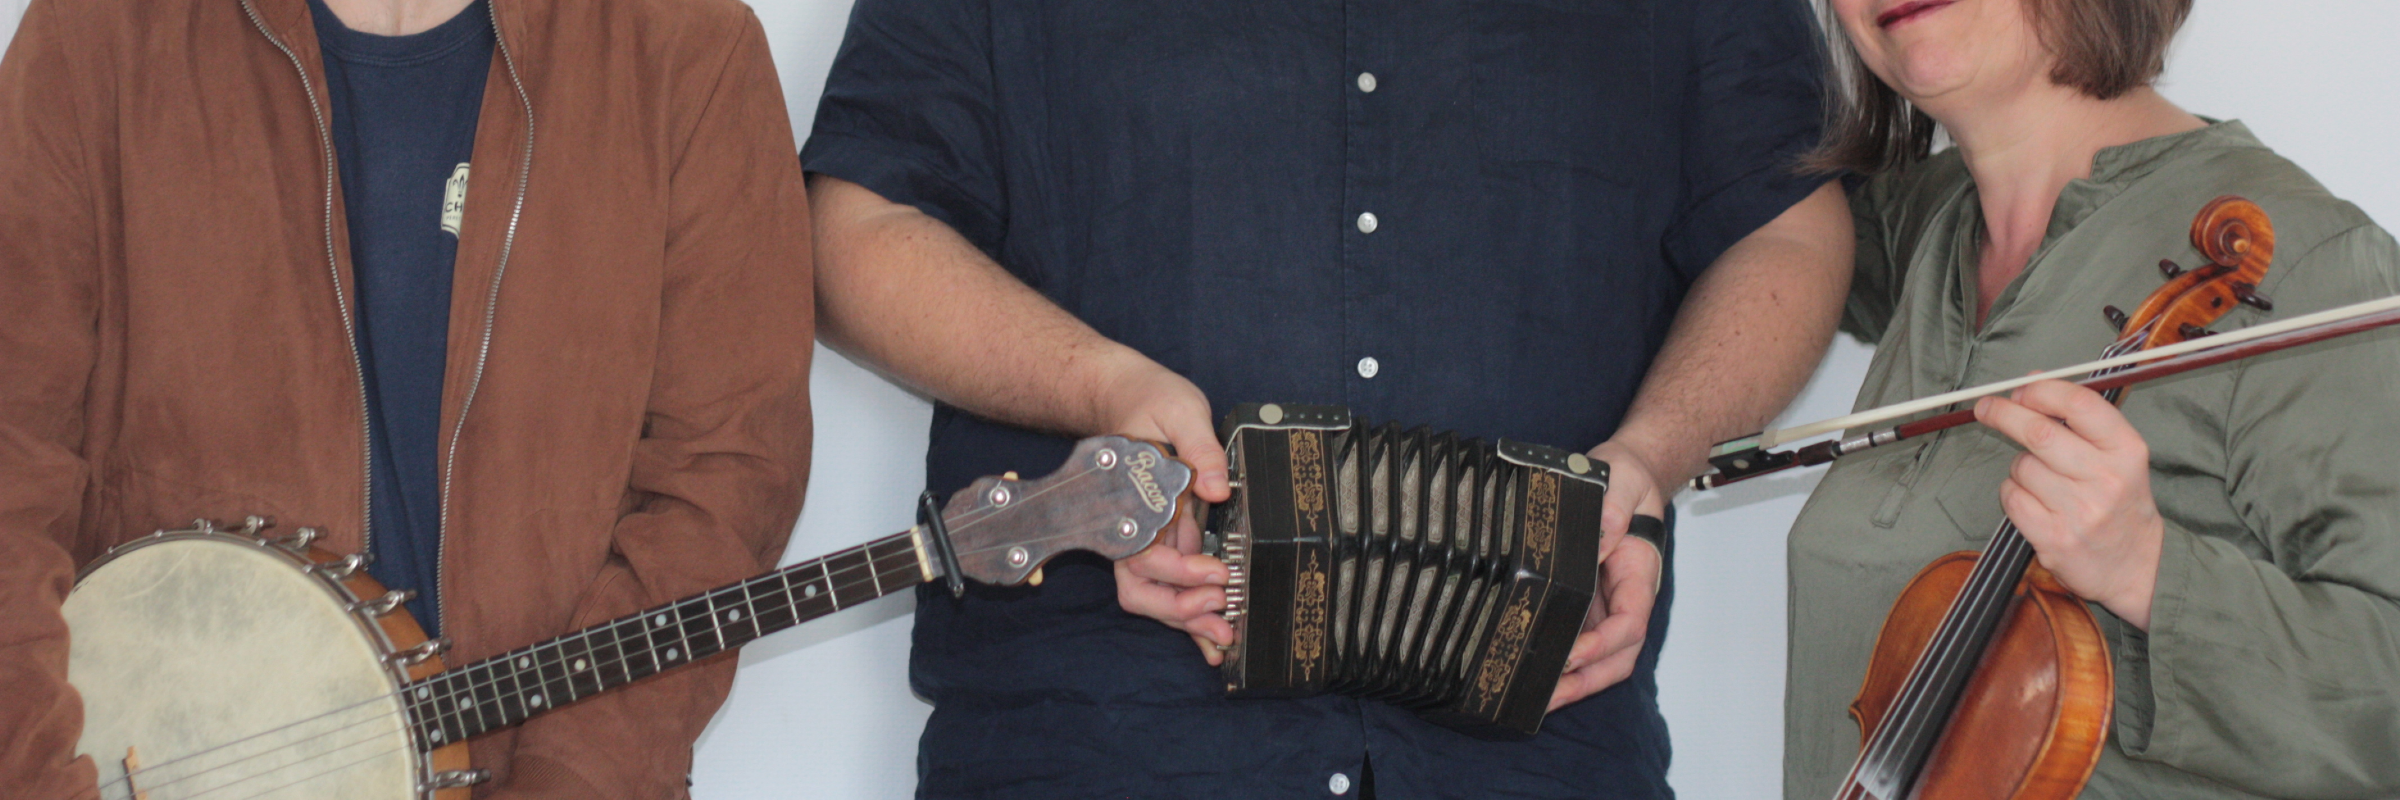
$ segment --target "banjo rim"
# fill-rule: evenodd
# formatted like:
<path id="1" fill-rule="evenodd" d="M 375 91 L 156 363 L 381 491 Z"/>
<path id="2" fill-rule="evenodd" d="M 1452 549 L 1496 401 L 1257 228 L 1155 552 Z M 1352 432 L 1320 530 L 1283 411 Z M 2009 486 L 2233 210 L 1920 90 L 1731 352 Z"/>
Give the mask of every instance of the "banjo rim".
<path id="1" fill-rule="evenodd" d="M 72 594 L 83 587 L 88 578 L 125 555 L 157 545 L 194 540 L 243 546 L 266 554 L 302 573 L 331 599 L 348 611 L 347 616 L 379 657 L 380 666 L 395 694 L 408 684 L 448 670 L 447 664 L 438 652 L 412 665 L 398 665 L 390 655 L 425 643 L 429 637 L 405 606 L 395 605 L 389 613 L 371 617 L 357 608 L 362 598 L 382 598 L 389 590 L 361 567 L 338 579 L 313 567 L 345 558 L 313 544 L 300 550 L 249 532 L 273 525 L 269 522 L 227 530 L 205 520 L 196 520 L 193 529 L 163 530 L 107 548 L 103 555 L 79 569 Z M 409 724 L 406 731 L 415 749 L 415 794 L 433 800 L 469 800 L 471 788 L 433 789 L 435 774 L 470 767 L 466 741 L 453 742 L 430 750 L 416 725 Z"/>

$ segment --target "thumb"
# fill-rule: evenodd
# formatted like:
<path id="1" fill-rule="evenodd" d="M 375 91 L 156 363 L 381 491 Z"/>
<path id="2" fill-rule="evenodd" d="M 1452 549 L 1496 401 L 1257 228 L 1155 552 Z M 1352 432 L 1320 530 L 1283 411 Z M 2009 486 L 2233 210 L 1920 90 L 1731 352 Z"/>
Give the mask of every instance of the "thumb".
<path id="1" fill-rule="evenodd" d="M 1230 496 L 1227 455 L 1204 411 L 1199 418 L 1182 416 L 1158 421 L 1169 442 L 1176 449 L 1178 458 L 1193 468 L 1193 491 L 1201 500 L 1211 503 L 1225 502 Z"/>

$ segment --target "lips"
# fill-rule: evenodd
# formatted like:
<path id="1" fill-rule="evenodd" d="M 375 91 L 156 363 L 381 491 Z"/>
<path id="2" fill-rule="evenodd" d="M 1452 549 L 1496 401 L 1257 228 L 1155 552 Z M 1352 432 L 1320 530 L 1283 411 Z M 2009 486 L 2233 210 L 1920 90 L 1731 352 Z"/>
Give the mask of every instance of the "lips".
<path id="1" fill-rule="evenodd" d="M 1876 21 L 1879 28 L 1887 29 L 1899 23 L 1952 4 L 1957 0 L 1912 0 L 1889 9 L 1877 16 Z"/>

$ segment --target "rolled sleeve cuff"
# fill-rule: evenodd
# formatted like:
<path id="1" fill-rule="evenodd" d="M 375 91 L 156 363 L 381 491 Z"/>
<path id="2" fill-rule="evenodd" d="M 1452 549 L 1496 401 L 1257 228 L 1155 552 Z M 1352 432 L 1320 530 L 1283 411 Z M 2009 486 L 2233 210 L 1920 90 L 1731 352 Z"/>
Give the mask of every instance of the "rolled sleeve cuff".
<path id="1" fill-rule="evenodd" d="M 2127 755 L 2158 760 L 2176 749 L 2173 733 L 2182 726 L 2172 721 L 2180 717 L 2191 723 L 2192 700 L 2175 674 L 2176 661 L 2171 655 L 2176 648 L 2204 644 L 2207 637 L 2194 629 L 2186 600 L 2194 596 L 2198 556 L 2196 535 L 2170 521 L 2165 523 L 2147 633 L 2093 603 L 2105 625 L 2114 660 L 2116 706 L 2113 722 L 2121 748 Z"/>
<path id="2" fill-rule="evenodd" d="M 1836 175 L 1797 175 L 1790 166 L 1802 148 L 1795 144 L 1767 160 L 1767 165 L 1753 171 L 1697 202 L 1664 236 L 1663 247 L 1670 263 L 1688 280 L 1694 280 L 1733 245 L 1781 215 L 1825 183 L 1840 178 Z"/>
<path id="3" fill-rule="evenodd" d="M 807 172 L 838 178 L 867 188 L 890 202 L 912 206 L 953 228 L 988 254 L 996 253 L 1001 237 L 1003 216 L 998 210 L 926 160 L 909 152 L 909 148 L 887 140 L 819 131 L 811 135 L 800 155 Z"/>

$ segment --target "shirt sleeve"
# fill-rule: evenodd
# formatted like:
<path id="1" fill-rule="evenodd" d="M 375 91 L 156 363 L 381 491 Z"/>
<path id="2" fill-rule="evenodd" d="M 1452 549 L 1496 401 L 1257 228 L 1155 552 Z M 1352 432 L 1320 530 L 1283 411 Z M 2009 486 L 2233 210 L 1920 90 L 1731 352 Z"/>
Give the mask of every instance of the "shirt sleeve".
<path id="1" fill-rule="evenodd" d="M 997 251 L 1005 217 L 996 90 L 991 61 L 989 9 L 985 2 L 940 2 L 936 0 L 861 0 L 856 3 L 827 81 L 810 137 L 800 153 L 809 171 L 854 182 L 893 202 L 913 206 L 951 227 L 988 253 Z"/>
<path id="2" fill-rule="evenodd" d="M 0 287 L 0 310 L 9 321 L 0 327 L 0 786 L 9 798 L 97 798 L 95 763 L 75 751 L 84 716 L 80 697 L 67 682 L 69 633 L 60 608 L 74 583 L 76 566 L 66 546 L 76 538 L 92 470 L 84 455 L 85 408 L 98 351 L 103 234 L 94 191 L 115 122 L 106 66 L 113 55 L 90 34 L 100 25 L 92 3 L 34 0 L 0 63 Z"/>
<path id="3" fill-rule="evenodd" d="M 1682 146 L 1682 202 L 1662 244 L 1669 261 L 1687 280 L 1695 278 L 1727 249 L 1805 197 L 1829 177 L 1799 174 L 1796 159 L 1818 142 L 1821 114 L 1816 37 L 1806 3 L 1795 0 L 1716 0 L 1690 9 L 1692 58 L 1683 101 L 1686 116 Z"/>
<path id="4" fill-rule="evenodd" d="M 2112 650 L 2117 656 L 2118 740 L 2126 753 L 2275 797 L 2381 796 L 2400 780 L 2400 581 L 2400 473 L 2391 468 L 2390 453 L 2400 452 L 2400 425 L 2390 424 L 2391 410 L 2400 407 L 2400 331 L 2385 330 L 2252 360 L 2239 374 L 2224 418 L 2194 423 L 2226 437 L 2229 499 L 2247 530 L 2199 531 L 2168 524 L 2147 634 L 2111 618 Z M 2267 287 L 2287 315 L 2400 292 L 2400 252 L 2388 234 L 2368 224 L 2333 238 L 2279 271 L 2307 278 Z"/>

